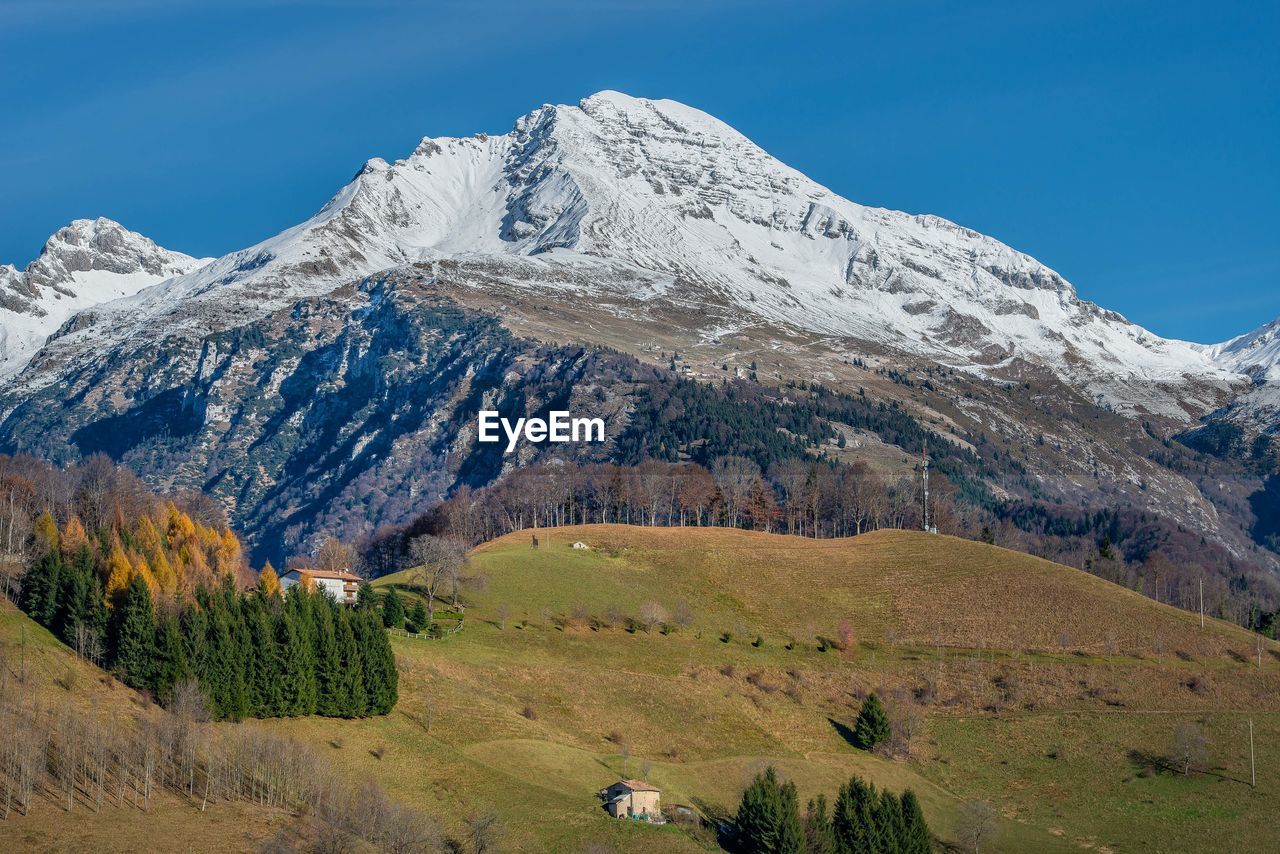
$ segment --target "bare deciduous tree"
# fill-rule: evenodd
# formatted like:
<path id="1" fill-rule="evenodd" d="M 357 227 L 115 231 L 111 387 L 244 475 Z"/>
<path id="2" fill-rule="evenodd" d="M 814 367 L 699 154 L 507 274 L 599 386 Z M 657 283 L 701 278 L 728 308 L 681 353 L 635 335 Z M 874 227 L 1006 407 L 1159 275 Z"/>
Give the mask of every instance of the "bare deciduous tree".
<path id="1" fill-rule="evenodd" d="M 489 854 L 497 849 L 497 841 L 500 831 L 499 818 L 492 812 L 471 814 L 466 820 L 467 832 L 467 839 L 474 854 Z"/>
<path id="2" fill-rule="evenodd" d="M 646 632 L 651 631 L 654 626 L 664 623 L 668 618 L 666 610 L 657 602 L 652 601 L 644 603 L 641 607 L 640 612 L 641 620 L 645 627 Z"/>
<path id="3" fill-rule="evenodd" d="M 994 841 L 998 834 L 998 827 L 995 810 L 988 801 L 971 801 L 961 806 L 956 824 L 956 833 L 965 846 L 977 854 Z"/>
<path id="4" fill-rule="evenodd" d="M 454 539 L 424 535 L 412 539 L 409 544 L 409 555 L 411 566 L 416 567 L 414 578 L 421 590 L 428 610 L 428 624 L 434 622 L 435 599 L 443 592 L 446 584 L 453 584 L 456 598 L 456 584 L 466 557 L 465 545 Z"/>
<path id="5" fill-rule="evenodd" d="M 1175 729 L 1172 741 L 1172 756 L 1177 765 L 1182 769 L 1182 773 L 1186 775 L 1205 766 L 1208 761 L 1208 741 L 1204 734 L 1199 727 L 1191 723 L 1182 723 Z"/>

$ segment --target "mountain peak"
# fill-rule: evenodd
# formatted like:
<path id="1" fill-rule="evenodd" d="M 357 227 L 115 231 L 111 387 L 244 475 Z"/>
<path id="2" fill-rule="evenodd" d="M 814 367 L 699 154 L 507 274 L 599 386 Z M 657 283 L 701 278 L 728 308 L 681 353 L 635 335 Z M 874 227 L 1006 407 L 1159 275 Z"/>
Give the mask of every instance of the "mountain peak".
<path id="1" fill-rule="evenodd" d="M 634 299 L 691 299 L 727 316 L 861 342 L 976 370 L 996 372 L 1020 360 L 1036 363 L 1123 409 L 1144 407 L 1184 418 L 1186 413 L 1163 394 L 1137 402 L 1130 383 L 1180 382 L 1190 375 L 1222 380 L 1227 373 L 1204 348 L 1161 338 L 1080 298 L 1062 275 L 1002 242 L 943 219 L 870 207 L 848 200 L 778 160 L 724 122 L 685 104 L 604 90 L 571 105 L 543 105 L 518 118 L 507 134 L 423 138 L 406 158 L 391 163 L 375 157 L 310 220 L 147 293 L 124 307 L 110 335 L 133 336 L 129 317 L 151 319 L 172 310 L 202 324 L 214 317 L 242 318 L 392 267 L 459 257 L 511 270 L 516 258 L 538 259 L 526 287 L 550 286 L 572 266 L 574 286 L 588 298 L 607 280 L 615 292 L 633 282 Z"/>
<path id="2" fill-rule="evenodd" d="M 152 240 L 104 216 L 91 219 L 76 219 L 54 232 L 46 241 L 38 257 L 22 271 L 11 265 L 0 266 L 0 377 L 19 369 L 49 335 L 77 311 L 132 294 L 161 280 L 191 272 L 206 262 L 159 246 Z"/>

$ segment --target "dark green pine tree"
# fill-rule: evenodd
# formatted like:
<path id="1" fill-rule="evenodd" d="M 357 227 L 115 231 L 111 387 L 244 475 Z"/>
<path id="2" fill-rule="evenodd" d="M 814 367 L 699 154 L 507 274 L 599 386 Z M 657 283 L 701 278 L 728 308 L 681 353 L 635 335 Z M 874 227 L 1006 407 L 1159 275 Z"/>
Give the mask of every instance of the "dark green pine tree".
<path id="1" fill-rule="evenodd" d="M 352 622 L 352 616 L 335 604 L 334 621 L 336 647 L 339 664 L 339 683 L 337 693 L 338 715 L 344 717 L 363 717 L 366 713 L 368 700 L 365 686 L 361 654 L 355 638 Z"/>
<path id="2" fill-rule="evenodd" d="M 113 665 L 123 681 L 134 688 L 151 690 L 155 688 L 156 628 L 153 604 L 149 588 L 141 576 L 134 574 L 114 614 L 110 632 L 110 646 L 114 653 Z"/>
<path id="3" fill-rule="evenodd" d="M 393 586 L 383 598 L 382 615 L 383 626 L 390 628 L 402 628 L 405 618 L 405 611 L 402 600 Z"/>
<path id="4" fill-rule="evenodd" d="M 833 829 L 838 851 L 842 854 L 861 854 L 878 851 L 879 842 L 874 824 L 875 791 L 855 775 L 841 789 L 836 802 L 833 817 Z"/>
<path id="5" fill-rule="evenodd" d="M 857 746 L 865 750 L 870 750 L 890 737 L 890 724 L 882 704 L 875 693 L 871 693 L 864 702 L 855 724 L 854 733 L 854 739 Z"/>
<path id="6" fill-rule="evenodd" d="M 913 791 L 908 788 L 901 797 L 901 810 L 903 818 L 903 831 L 900 848 L 903 854 L 930 854 L 932 847 L 931 835 L 918 800 Z"/>
<path id="7" fill-rule="evenodd" d="M 100 644 L 105 642 L 107 616 L 101 584 L 95 568 L 92 552 L 85 545 L 72 563 L 62 563 L 59 572 L 59 590 L 56 610 L 51 627 L 64 642 L 83 654 L 88 654 L 90 649 L 79 649 L 82 627 L 90 631 L 83 639 L 90 643 L 94 638 Z"/>
<path id="8" fill-rule="evenodd" d="M 208 618 L 207 645 L 207 678 L 201 681 L 209 696 L 216 716 L 238 721 L 249 713 L 249 693 L 246 683 L 246 651 L 239 643 L 238 614 L 230 612 L 226 599 L 222 596 L 214 596 L 210 598 L 212 610 Z"/>
<path id="9" fill-rule="evenodd" d="M 314 610 L 314 640 L 313 647 L 317 688 L 316 714 L 327 716 L 340 716 L 349 701 L 340 695 L 342 690 L 341 665 L 336 643 L 333 611 L 329 608 L 319 608 Z M 362 613 L 372 614 L 380 623 L 380 616 L 375 608 Z"/>
<path id="10" fill-rule="evenodd" d="M 297 677 L 298 691 L 296 705 L 299 714 L 314 714 L 318 704 L 318 672 L 316 656 L 317 636 L 317 621 L 323 612 L 337 607 L 330 596 L 317 592 L 296 591 L 301 594 L 288 604 L 293 605 L 293 627 L 296 638 L 296 659 L 291 670 Z"/>
<path id="11" fill-rule="evenodd" d="M 409 616 L 410 621 L 420 630 L 424 630 L 428 628 L 428 614 L 426 609 L 422 600 L 418 599 L 411 610 Z"/>
<path id="12" fill-rule="evenodd" d="M 179 620 L 174 617 L 168 617 L 158 625 L 156 637 L 156 664 L 154 681 L 156 696 L 166 703 L 172 696 L 174 686 L 192 675 L 187 662 Z"/>
<path id="13" fill-rule="evenodd" d="M 208 607 L 208 598 L 203 589 L 196 591 L 195 603 L 188 603 L 179 614 L 179 624 L 183 655 L 189 672 L 204 687 L 206 697 L 209 693 L 210 666 L 207 639 L 209 634 Z"/>
<path id="14" fill-rule="evenodd" d="M 285 696 L 286 690 L 283 669 L 282 652 L 277 643 L 277 620 L 268 606 L 266 598 L 259 594 L 247 598 L 242 607 L 250 638 L 247 657 L 249 668 L 246 680 L 249 696 L 250 714 L 259 717 L 276 717 L 287 714 Z"/>
<path id="15" fill-rule="evenodd" d="M 880 851 L 886 854 L 901 854 L 901 838 L 904 828 L 900 800 L 890 791 L 879 792 L 874 809 L 874 819 L 877 835 L 880 841 Z"/>
<path id="16" fill-rule="evenodd" d="M 365 581 L 360 583 L 357 589 L 357 608 L 360 610 L 370 610 L 377 608 L 378 597 L 372 585 L 369 582 Z"/>
<path id="17" fill-rule="evenodd" d="M 755 778 L 744 792 L 735 820 L 738 849 L 746 854 L 800 854 L 804 849 L 804 835 L 800 822 L 794 784 L 780 784 L 775 768 L 769 767 Z"/>
<path id="18" fill-rule="evenodd" d="M 833 826 L 825 794 L 819 794 L 816 799 L 809 801 L 804 824 L 805 848 L 807 854 L 836 854 L 837 850 Z"/>
<path id="19" fill-rule="evenodd" d="M 356 630 L 356 638 L 361 654 L 365 689 L 368 703 L 367 714 L 388 714 L 396 704 L 398 697 L 398 673 L 396 669 L 394 656 L 387 633 L 370 612 L 358 612 L 353 614 Z"/>
<path id="20" fill-rule="evenodd" d="M 46 627 L 52 626 L 59 607 L 59 595 L 61 590 L 60 577 L 62 566 L 61 558 L 55 550 L 45 553 L 32 564 L 24 577 L 21 601 L 21 607 L 30 617 Z"/>
<path id="21" fill-rule="evenodd" d="M 318 699 L 314 669 L 315 658 L 312 650 L 301 642 L 298 629 L 298 617 L 296 613 L 286 609 L 276 621 L 276 639 L 279 660 L 281 664 L 280 678 L 282 697 L 282 714 L 294 716 L 314 714 L 317 710 Z"/>

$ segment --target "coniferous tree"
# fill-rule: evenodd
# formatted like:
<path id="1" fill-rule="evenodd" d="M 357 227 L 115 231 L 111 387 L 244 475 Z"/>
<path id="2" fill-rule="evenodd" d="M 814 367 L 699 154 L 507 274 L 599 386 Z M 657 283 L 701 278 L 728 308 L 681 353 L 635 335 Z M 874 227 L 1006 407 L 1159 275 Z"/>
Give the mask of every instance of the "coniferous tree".
<path id="1" fill-rule="evenodd" d="M 794 783 L 780 784 L 775 768 L 769 767 L 755 778 L 744 792 L 735 821 L 738 849 L 748 854 L 800 854 L 804 847 L 804 835 L 798 813 L 798 805 Z"/>
<path id="2" fill-rule="evenodd" d="M 60 574 L 62 584 L 58 620 L 60 637 L 80 655 L 97 663 L 102 663 L 107 650 L 109 617 L 104 598 L 102 585 L 95 568 L 93 556 L 87 546 L 82 546 L 73 562 L 63 564 Z"/>
<path id="3" fill-rule="evenodd" d="M 154 682 L 156 695 L 166 702 L 171 698 L 174 686 L 185 680 L 191 675 L 186 658 L 179 620 L 174 617 L 168 617 L 159 624 L 156 636 L 156 664 Z"/>
<path id="4" fill-rule="evenodd" d="M 410 612 L 409 618 L 411 622 L 421 630 L 428 627 L 428 614 L 423 602 L 420 598 L 415 603 Z"/>
<path id="5" fill-rule="evenodd" d="M 356 638 L 361 654 L 367 701 L 367 714 L 388 714 L 398 700 L 398 675 L 393 654 L 387 633 L 377 622 L 372 614 L 365 612 L 352 615 L 357 627 Z"/>
<path id="6" fill-rule="evenodd" d="M 901 839 L 901 851 L 905 854 L 929 854 L 932 850 L 931 836 L 918 800 L 913 791 L 908 788 L 901 797 L 901 810 L 903 818 L 903 833 Z"/>
<path id="7" fill-rule="evenodd" d="M 887 740 L 890 735 L 890 724 L 883 706 L 875 693 L 871 693 L 864 702 L 855 724 L 854 733 L 854 739 L 857 745 L 865 750 L 871 750 L 877 745 Z"/>
<path id="8" fill-rule="evenodd" d="M 317 686 L 316 714 L 328 716 L 339 716 L 346 703 L 345 699 L 340 696 L 342 690 L 341 673 L 341 662 L 337 649 L 333 613 L 330 608 L 318 608 L 314 614 L 314 657 Z M 377 616 L 376 610 L 367 612 Z"/>
<path id="9" fill-rule="evenodd" d="M 288 603 L 295 606 L 293 624 L 297 645 L 297 661 L 292 665 L 294 673 L 299 674 L 297 706 L 308 714 L 314 713 L 318 703 L 318 673 L 316 654 L 317 621 L 323 612 L 340 608 L 330 596 L 313 591 L 297 591 L 301 594 L 295 601 Z"/>
<path id="10" fill-rule="evenodd" d="M 376 592 L 371 584 L 366 581 L 362 581 L 357 588 L 357 608 L 361 610 L 370 610 L 377 607 L 378 598 Z"/>
<path id="11" fill-rule="evenodd" d="M 819 794 L 816 798 L 809 801 L 804 824 L 805 848 L 807 854 L 837 854 L 835 835 L 825 795 Z"/>
<path id="12" fill-rule="evenodd" d="M 360 717 L 366 713 L 368 699 L 361 665 L 362 657 L 354 635 L 351 616 L 343 609 L 334 611 L 334 619 L 336 647 L 340 665 L 337 696 L 338 714 L 343 717 Z"/>
<path id="13" fill-rule="evenodd" d="M 877 836 L 880 842 L 879 850 L 885 854 L 901 854 L 901 836 L 904 828 L 900 802 L 893 792 L 887 790 L 879 793 L 875 803 L 874 816 Z"/>
<path id="14" fill-rule="evenodd" d="M 875 832 L 874 811 L 875 791 L 855 775 L 841 789 L 836 802 L 833 818 L 833 829 L 838 851 L 842 854 L 877 851 L 879 841 Z"/>
<path id="15" fill-rule="evenodd" d="M 405 618 L 405 611 L 402 600 L 393 586 L 383 598 L 382 618 L 384 626 L 390 628 L 402 628 Z"/>
<path id="16" fill-rule="evenodd" d="M 21 607 L 26 613 L 42 625 L 51 626 L 58 611 L 60 587 L 60 576 L 62 568 L 61 557 L 57 552 L 50 550 L 41 555 L 29 569 L 24 578 Z"/>
<path id="17" fill-rule="evenodd" d="M 210 669 L 208 655 L 208 599 L 205 591 L 197 590 L 195 603 L 188 603 L 179 616 L 179 622 L 183 656 L 190 672 L 204 688 L 207 697 L 210 693 L 208 687 Z"/>
<path id="18" fill-rule="evenodd" d="M 249 667 L 247 681 L 250 714 L 262 717 L 276 717 L 287 713 L 284 696 L 287 690 L 287 682 L 282 665 L 283 651 L 277 644 L 276 620 L 266 604 L 269 593 L 248 598 L 241 609 L 248 624 L 250 638 L 247 658 Z"/>
<path id="19" fill-rule="evenodd" d="M 249 713 L 249 694 L 246 684 L 246 651 L 240 642 L 237 614 L 231 611 L 224 595 L 215 595 L 209 599 L 212 611 L 209 615 L 207 636 L 208 640 L 208 677 L 204 685 L 209 693 L 211 704 L 218 716 L 238 721 Z"/>
<path id="20" fill-rule="evenodd" d="M 138 689 L 154 689 L 156 646 L 156 630 L 153 604 L 149 588 L 141 576 L 135 575 L 126 587 L 115 612 L 111 632 L 111 647 L 114 652 L 114 666 L 125 683 Z"/>
<path id="21" fill-rule="evenodd" d="M 269 597 L 280 598 L 283 594 L 282 588 L 276 573 L 270 562 L 267 562 L 259 574 L 258 589 L 265 597 Z"/>
<path id="22" fill-rule="evenodd" d="M 317 709 L 316 683 L 312 668 L 315 658 L 301 641 L 298 629 L 298 618 L 294 611 L 284 610 L 276 620 L 276 638 L 280 668 L 279 674 L 281 697 L 281 715 L 306 715 L 315 713 Z"/>

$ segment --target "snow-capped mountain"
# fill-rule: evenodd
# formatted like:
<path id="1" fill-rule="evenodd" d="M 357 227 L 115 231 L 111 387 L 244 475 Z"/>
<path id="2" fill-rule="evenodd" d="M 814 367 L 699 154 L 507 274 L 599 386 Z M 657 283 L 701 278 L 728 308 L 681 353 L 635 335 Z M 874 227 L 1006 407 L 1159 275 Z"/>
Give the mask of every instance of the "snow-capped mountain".
<path id="1" fill-rule="evenodd" d="M 207 262 L 169 252 L 106 221 L 73 223 L 26 272 L 2 271 L 7 377 L 0 375 L 0 448 L 66 461 L 101 450 L 134 466 L 162 488 L 200 488 L 216 495 L 255 541 L 287 549 L 334 529 L 356 536 L 366 524 L 400 521 L 426 497 L 492 480 L 512 461 L 479 455 L 468 424 L 480 404 L 530 411 L 553 400 L 610 407 L 617 430 L 626 429 L 643 376 L 749 377 L 806 388 L 813 381 L 908 411 L 918 429 L 955 442 L 984 461 L 991 501 L 1022 497 L 1073 507 L 1139 505 L 1242 554 L 1253 547 L 1233 489 L 1255 489 L 1225 463 L 1212 496 L 1187 475 L 1191 450 L 1171 441 L 1209 419 L 1237 423 L 1250 438 L 1280 427 L 1277 324 L 1217 346 L 1165 339 L 1087 301 L 1056 271 L 992 238 L 942 219 L 867 207 L 841 197 L 780 162 L 725 124 L 686 105 L 602 92 L 572 106 L 546 105 L 524 116 L 506 134 L 424 139 L 401 161 L 370 160 L 314 217 L 256 245 Z M 919 450 L 891 431 L 881 460 L 892 467 Z"/>
<path id="2" fill-rule="evenodd" d="M 75 313 L 109 301 L 133 295 L 146 286 L 196 270 L 210 259 L 199 260 L 167 249 L 109 219 L 75 220 L 49 237 L 38 257 L 20 272 L 12 265 L 0 265 L 0 378 L 20 370 L 48 337 Z"/>
<path id="3" fill-rule="evenodd" d="M 553 270 L 572 268 L 583 294 L 633 285 L 636 298 L 700 302 L 735 311 L 744 321 L 782 324 L 825 336 L 873 343 L 968 370 L 994 373 L 1018 359 L 1046 367 L 1089 395 L 1123 411 L 1146 411 L 1180 418 L 1209 406 L 1240 374 L 1226 352 L 1163 338 L 1085 300 L 1057 272 L 998 241 L 945 220 L 863 206 L 846 200 L 775 159 L 726 124 L 684 104 L 602 92 L 574 106 L 546 105 L 521 118 L 506 135 L 424 139 L 408 157 L 393 163 L 374 158 L 311 219 L 264 242 L 230 255 L 112 307 L 96 326 L 77 335 L 96 349 L 175 325 L 208 328 L 230 325 L 381 269 L 448 258 L 532 259 L 519 277 L 532 286 L 561 287 Z"/>
<path id="4" fill-rule="evenodd" d="M 1256 330 L 1223 343 L 1206 348 L 1209 355 L 1219 364 L 1232 370 L 1248 374 L 1258 379 L 1268 379 L 1280 381 L 1280 318 Z"/>

